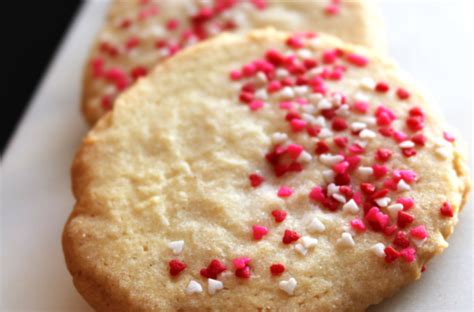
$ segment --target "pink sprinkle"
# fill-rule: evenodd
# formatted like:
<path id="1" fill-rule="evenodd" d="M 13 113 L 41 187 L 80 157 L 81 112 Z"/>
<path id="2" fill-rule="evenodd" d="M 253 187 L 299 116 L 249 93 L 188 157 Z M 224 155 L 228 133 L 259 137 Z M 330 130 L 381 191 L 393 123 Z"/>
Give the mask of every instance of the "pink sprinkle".
<path id="1" fill-rule="evenodd" d="M 282 197 L 283 198 L 291 196 L 293 192 L 292 188 L 291 188 L 287 186 L 281 186 L 278 191 L 277 193 L 278 197 Z"/>
<path id="2" fill-rule="evenodd" d="M 301 38 L 297 36 L 292 36 L 288 38 L 286 42 L 287 46 L 288 46 L 294 49 L 298 49 L 303 47 L 304 46 L 302 38 Z"/>
<path id="3" fill-rule="evenodd" d="M 176 19 L 171 19 L 166 22 L 166 28 L 171 31 L 176 29 L 179 25 L 179 21 Z"/>
<path id="4" fill-rule="evenodd" d="M 249 105 L 250 110 L 252 111 L 256 111 L 263 107 L 264 106 L 264 102 L 259 100 L 253 100 Z"/>
<path id="5" fill-rule="evenodd" d="M 346 57 L 347 61 L 352 64 L 359 67 L 363 67 L 367 65 L 368 63 L 368 59 L 365 57 L 361 55 L 354 53 L 349 53 Z"/>
<path id="6" fill-rule="evenodd" d="M 400 253 L 392 247 L 391 246 L 387 246 L 384 251 L 386 256 L 385 257 L 385 262 L 387 263 L 391 263 L 393 262 L 400 257 Z"/>
<path id="7" fill-rule="evenodd" d="M 399 211 L 398 213 L 397 220 L 397 224 L 400 228 L 404 228 L 408 225 L 412 223 L 414 221 L 414 217 L 406 212 L 404 211 Z"/>
<path id="8" fill-rule="evenodd" d="M 363 221 L 359 219 L 355 219 L 350 222 L 352 228 L 358 232 L 364 232 L 366 229 L 366 227 Z"/>
<path id="9" fill-rule="evenodd" d="M 420 239 L 424 239 L 428 237 L 428 234 L 426 230 L 424 225 L 419 225 L 419 226 L 412 228 L 410 232 L 410 235 L 415 238 Z"/>
<path id="10" fill-rule="evenodd" d="M 235 81 L 241 79 L 242 77 L 241 71 L 238 70 L 234 70 L 230 72 L 230 76 L 231 80 Z"/>
<path id="11" fill-rule="evenodd" d="M 251 261 L 251 259 L 247 257 L 242 257 L 234 259 L 232 261 L 235 268 L 236 269 L 242 269 L 246 267 Z"/>
<path id="12" fill-rule="evenodd" d="M 300 119 L 295 118 L 290 121 L 290 125 L 294 133 L 295 132 L 300 132 L 304 130 L 307 124 L 307 122 L 301 119 Z"/>
<path id="13" fill-rule="evenodd" d="M 396 130 L 394 130 L 392 134 L 397 143 L 399 143 L 404 141 L 408 139 L 408 135 L 400 131 Z"/>
<path id="14" fill-rule="evenodd" d="M 256 72 L 256 66 L 254 64 L 250 63 L 251 64 L 247 64 L 242 67 L 242 72 L 243 76 L 248 77 L 253 76 Z"/>
<path id="15" fill-rule="evenodd" d="M 342 174 L 346 172 L 349 167 L 349 163 L 347 161 L 343 161 L 339 163 L 334 165 L 333 167 L 333 171 L 339 174 Z"/>
<path id="16" fill-rule="evenodd" d="M 389 222 L 389 216 L 383 213 L 376 207 L 372 207 L 368 212 L 365 217 L 365 218 L 374 231 L 383 231 L 388 224 Z"/>
<path id="17" fill-rule="evenodd" d="M 455 141 L 455 137 L 449 133 L 445 131 L 444 130 L 443 135 L 444 139 L 449 142 L 451 142 L 451 143 Z"/>
<path id="18" fill-rule="evenodd" d="M 267 87 L 267 91 L 270 93 L 273 93 L 279 91 L 283 87 L 280 81 L 276 80 L 274 80 L 270 82 Z"/>
<path id="19" fill-rule="evenodd" d="M 328 5 L 327 5 L 324 10 L 327 15 L 335 15 L 339 14 L 340 8 L 338 5 L 332 3 Z"/>
<path id="20" fill-rule="evenodd" d="M 257 173 L 253 173 L 249 175 L 249 177 L 250 185 L 255 188 L 262 184 L 265 178 Z"/>
<path id="21" fill-rule="evenodd" d="M 398 88 L 396 92 L 397 95 L 400 100 L 405 100 L 409 98 L 410 97 L 410 93 L 404 89 L 402 88 Z"/>
<path id="22" fill-rule="evenodd" d="M 253 228 L 253 236 L 255 240 L 261 240 L 268 232 L 268 228 L 264 226 L 257 225 L 253 225 L 252 230 Z"/>
<path id="23" fill-rule="evenodd" d="M 394 238 L 393 244 L 401 248 L 405 248 L 409 246 L 410 242 L 406 233 L 402 231 L 399 231 L 396 235 L 395 240 Z"/>
<path id="24" fill-rule="evenodd" d="M 313 187 L 309 194 L 310 199 L 315 200 L 313 201 L 321 202 L 325 200 L 326 198 L 326 196 L 323 191 L 321 187 L 315 186 L 317 187 Z"/>
<path id="25" fill-rule="evenodd" d="M 375 164 L 372 166 L 373 172 L 374 177 L 378 179 L 385 176 L 387 174 L 388 170 L 386 166 L 377 164 Z"/>
<path id="26" fill-rule="evenodd" d="M 322 57 L 323 63 L 327 64 L 331 64 L 337 59 L 337 55 L 335 50 L 328 50 L 323 52 Z"/>
<path id="27" fill-rule="evenodd" d="M 296 160 L 304 150 L 303 146 L 296 144 L 289 144 L 286 148 L 286 152 L 287 152 L 291 159 Z"/>
<path id="28" fill-rule="evenodd" d="M 364 114 L 368 111 L 369 105 L 369 103 L 362 101 L 358 101 L 353 104 L 354 109 L 358 112 Z"/>
<path id="29" fill-rule="evenodd" d="M 379 148 L 376 152 L 376 159 L 382 162 L 384 162 L 388 161 L 391 157 L 393 153 L 391 150 L 383 148 Z"/>
<path id="30" fill-rule="evenodd" d="M 406 262 L 411 263 L 416 259 L 416 250 L 412 247 L 408 247 L 404 249 L 403 248 L 400 252 L 400 255 Z"/>
<path id="31" fill-rule="evenodd" d="M 402 204 L 403 206 L 403 210 L 406 211 L 410 209 L 414 206 L 414 200 L 411 198 L 398 198 L 396 202 Z"/>
<path id="32" fill-rule="evenodd" d="M 349 147 L 349 151 L 354 154 L 359 154 L 364 153 L 365 149 L 356 143 L 355 143 L 350 146 Z"/>

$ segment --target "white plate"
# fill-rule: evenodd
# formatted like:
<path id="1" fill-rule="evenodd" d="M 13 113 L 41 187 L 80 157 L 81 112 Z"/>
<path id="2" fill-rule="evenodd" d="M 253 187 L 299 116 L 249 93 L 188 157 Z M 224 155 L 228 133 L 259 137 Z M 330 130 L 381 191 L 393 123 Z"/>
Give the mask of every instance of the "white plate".
<path id="1" fill-rule="evenodd" d="M 60 241 L 62 227 L 74 203 L 70 188 L 69 169 L 75 150 L 87 128 L 80 115 L 78 106 L 82 69 L 89 46 L 101 23 L 106 6 L 105 1 L 91 1 L 84 4 L 73 24 L 37 91 L 4 156 L 2 163 L 1 258 L 1 311 L 79 311 L 90 310 L 75 290 L 64 263 Z M 467 1 L 418 1 L 383 1 L 382 7 L 388 30 L 391 55 L 418 81 L 427 88 L 438 101 L 447 120 L 461 130 L 470 145 L 472 141 L 472 36 Z M 460 223 L 450 240 L 450 246 L 445 253 L 432 261 L 421 279 L 371 311 L 473 311 L 472 234 L 473 214 L 469 203 L 462 215 Z"/>

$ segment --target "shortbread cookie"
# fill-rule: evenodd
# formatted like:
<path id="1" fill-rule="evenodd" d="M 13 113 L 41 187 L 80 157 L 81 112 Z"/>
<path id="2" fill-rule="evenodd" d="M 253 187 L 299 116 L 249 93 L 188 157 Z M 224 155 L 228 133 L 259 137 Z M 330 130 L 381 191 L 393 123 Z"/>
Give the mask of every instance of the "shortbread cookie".
<path id="1" fill-rule="evenodd" d="M 419 278 L 427 262 L 445 248 L 467 194 L 469 184 L 463 157 L 458 151 L 459 139 L 450 134 L 425 98 L 410 83 L 403 79 L 395 66 L 368 51 L 323 34 L 301 33 L 291 35 L 271 30 L 254 31 L 247 35 L 225 34 L 188 49 L 160 65 L 148 76 L 118 98 L 114 110 L 106 115 L 85 138 L 74 162 L 72 172 L 73 188 L 77 203 L 64 231 L 63 243 L 67 264 L 78 290 L 95 309 L 106 311 L 361 311 L 398 291 L 402 286 Z"/>
<path id="2" fill-rule="evenodd" d="M 92 124 L 111 108 L 115 97 L 122 91 L 127 88 L 137 79 L 147 74 L 151 67 L 186 47 L 223 31 L 247 31 L 253 28 L 271 25 L 283 30 L 296 31 L 315 30 L 328 32 L 348 41 L 377 49 L 383 49 L 385 45 L 381 22 L 370 0 L 349 1 L 323 0 L 304 1 L 260 0 L 247 1 L 239 0 L 218 0 L 206 1 L 184 0 L 143 1 L 133 0 L 115 0 L 110 7 L 105 25 L 101 31 L 91 52 L 84 76 L 84 88 L 82 102 L 82 110 L 88 122 Z"/>

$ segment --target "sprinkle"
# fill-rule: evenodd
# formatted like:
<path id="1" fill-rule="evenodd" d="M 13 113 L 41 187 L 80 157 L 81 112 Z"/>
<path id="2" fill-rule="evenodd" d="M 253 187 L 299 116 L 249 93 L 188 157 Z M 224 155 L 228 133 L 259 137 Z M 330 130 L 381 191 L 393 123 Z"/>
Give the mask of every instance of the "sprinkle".
<path id="1" fill-rule="evenodd" d="M 333 194 L 332 193 L 332 197 L 339 202 L 343 204 L 346 202 L 346 198 L 342 195 L 337 193 Z"/>
<path id="2" fill-rule="evenodd" d="M 293 193 L 293 189 L 287 186 L 281 186 L 278 191 L 277 194 L 278 197 L 285 198 L 291 196 Z"/>
<path id="3" fill-rule="evenodd" d="M 414 142 L 407 140 L 408 141 L 404 141 L 399 144 L 399 146 L 403 149 L 409 148 L 413 148 L 415 146 Z"/>
<path id="4" fill-rule="evenodd" d="M 398 216 L 398 212 L 402 211 L 404 207 L 402 204 L 398 203 L 390 205 L 387 208 L 387 210 L 389 214 L 392 218 L 394 218 Z"/>
<path id="5" fill-rule="evenodd" d="M 264 236 L 268 234 L 268 228 L 264 226 L 258 225 L 253 225 L 252 229 L 253 231 L 253 238 L 256 240 L 261 240 L 263 237 Z"/>
<path id="6" fill-rule="evenodd" d="M 402 231 L 399 231 L 396 235 L 395 240 L 394 238 L 393 244 L 401 248 L 405 248 L 409 246 L 410 242 L 406 233 Z"/>
<path id="7" fill-rule="evenodd" d="M 249 177 L 250 185 L 255 188 L 259 186 L 263 183 L 264 179 L 264 177 L 257 173 L 253 173 L 249 175 Z"/>
<path id="8" fill-rule="evenodd" d="M 388 92 L 390 88 L 389 89 L 389 85 L 385 82 L 379 82 L 375 85 L 375 89 L 377 92 L 384 93 Z"/>
<path id="9" fill-rule="evenodd" d="M 376 133 L 374 131 L 367 129 L 363 129 L 359 134 L 360 137 L 366 139 L 372 139 L 376 137 Z"/>
<path id="10" fill-rule="evenodd" d="M 328 138 L 332 136 L 332 131 L 327 128 L 322 128 L 319 133 L 318 136 L 318 138 L 324 139 Z"/>
<path id="11" fill-rule="evenodd" d="M 360 84 L 362 87 L 368 90 L 373 90 L 375 87 L 375 82 L 372 78 L 368 77 L 366 77 L 361 79 Z"/>
<path id="12" fill-rule="evenodd" d="M 410 93 L 404 89 L 402 88 L 398 88 L 396 91 L 397 97 L 401 100 L 405 100 L 409 98 L 410 97 Z"/>
<path id="13" fill-rule="evenodd" d="M 333 171 L 338 174 L 341 174 L 346 173 L 349 167 L 349 163 L 347 161 L 343 161 L 339 163 L 333 165 Z"/>
<path id="14" fill-rule="evenodd" d="M 366 221 L 367 221 L 374 231 L 383 231 L 387 226 L 389 222 L 389 216 L 381 212 L 379 208 L 375 207 L 371 207 L 373 208 L 370 208 L 365 217 Z"/>
<path id="15" fill-rule="evenodd" d="M 340 162 L 344 160 L 344 157 L 341 155 L 323 154 L 321 156 L 320 154 L 319 160 L 324 164 L 328 166 L 332 166 L 335 164 Z"/>
<path id="16" fill-rule="evenodd" d="M 385 257 L 385 251 L 384 253 L 385 245 L 382 243 L 377 243 L 373 245 L 372 245 L 370 249 L 376 256 L 381 258 L 384 257 Z"/>
<path id="17" fill-rule="evenodd" d="M 383 148 L 379 148 L 376 152 L 375 158 L 379 161 L 384 162 L 388 161 L 391 157 L 393 153 L 391 150 Z"/>
<path id="18" fill-rule="evenodd" d="M 297 287 L 297 283 L 296 279 L 292 278 L 288 279 L 290 280 L 284 280 L 279 282 L 279 288 L 285 292 L 289 295 L 293 295 L 296 287 Z"/>
<path id="19" fill-rule="evenodd" d="M 455 141 L 455 137 L 451 134 L 445 131 L 444 130 L 443 135 L 444 139 L 449 142 L 451 142 L 451 143 Z"/>
<path id="20" fill-rule="evenodd" d="M 290 99 L 294 97 L 294 93 L 292 89 L 289 87 L 284 87 L 280 92 L 281 97 L 288 99 Z"/>
<path id="21" fill-rule="evenodd" d="M 208 293 L 211 295 L 218 293 L 216 292 L 223 289 L 223 283 L 220 281 L 210 278 L 208 278 Z"/>
<path id="22" fill-rule="evenodd" d="M 406 212 L 404 211 L 399 211 L 397 217 L 397 225 L 401 228 L 403 228 L 410 224 L 414 221 L 414 217 Z"/>
<path id="23" fill-rule="evenodd" d="M 302 236 L 300 240 L 302 244 L 306 249 L 310 249 L 315 247 L 317 244 L 318 240 L 314 238 L 307 236 Z"/>
<path id="24" fill-rule="evenodd" d="M 345 233 L 342 233 L 341 238 L 338 239 L 337 244 L 343 247 L 351 247 L 355 246 L 355 243 L 353 239 L 351 234 L 347 232 L 343 232 Z"/>
<path id="25" fill-rule="evenodd" d="M 287 213 L 283 210 L 273 210 L 271 213 L 275 220 L 275 222 L 279 223 L 284 221 L 287 215 Z"/>
<path id="26" fill-rule="evenodd" d="M 335 131 L 342 131 L 346 129 L 347 129 L 348 126 L 346 121 L 343 119 L 339 117 L 335 117 L 332 123 L 332 129 Z"/>
<path id="27" fill-rule="evenodd" d="M 302 151 L 300 155 L 298 156 L 297 160 L 298 162 L 307 163 L 311 161 L 312 159 L 312 155 L 305 151 Z"/>
<path id="28" fill-rule="evenodd" d="M 284 235 L 282 239 L 282 242 L 285 244 L 290 244 L 293 242 L 297 241 L 300 237 L 300 236 L 297 232 L 290 230 L 286 229 L 288 230 L 285 230 Z"/>
<path id="29" fill-rule="evenodd" d="M 308 231 L 312 233 L 317 232 L 317 233 L 321 233 L 325 231 L 326 228 L 324 224 L 316 217 L 314 217 L 309 224 L 307 228 Z"/>
<path id="30" fill-rule="evenodd" d="M 227 270 L 226 266 L 217 259 L 213 259 L 210 263 L 207 268 L 205 268 L 201 269 L 200 274 L 204 277 L 215 279 L 216 279 L 218 275 Z"/>
<path id="31" fill-rule="evenodd" d="M 185 293 L 189 295 L 196 293 L 200 293 L 204 290 L 203 289 L 200 283 L 194 280 L 191 280 L 188 285 L 186 289 L 185 288 Z"/>
<path id="32" fill-rule="evenodd" d="M 187 266 L 186 264 L 177 259 L 174 259 L 169 262 L 169 271 L 170 275 L 175 276 L 179 275 Z"/>
<path id="33" fill-rule="evenodd" d="M 375 201 L 379 207 L 387 207 L 391 200 L 389 197 L 381 197 L 383 198 L 379 198 L 375 199 Z"/>
<path id="34" fill-rule="evenodd" d="M 308 251 L 302 244 L 298 243 L 294 245 L 294 249 L 298 252 L 303 256 L 305 256 L 306 255 Z"/>
<path id="35" fill-rule="evenodd" d="M 362 220 L 359 219 L 355 219 L 350 222 L 351 227 L 358 232 L 364 232 L 366 229 L 366 227 Z"/>
<path id="36" fill-rule="evenodd" d="M 325 97 L 318 102 L 317 107 L 320 110 L 324 110 L 332 108 L 332 103 L 328 100 Z"/>
<path id="37" fill-rule="evenodd" d="M 415 145 L 422 146 L 424 146 L 427 140 L 427 139 L 422 133 L 418 133 L 413 136 L 412 135 L 411 141 L 415 143 Z"/>
<path id="38" fill-rule="evenodd" d="M 277 132 L 272 135 L 272 141 L 273 143 L 278 144 L 285 142 L 288 138 L 286 134 L 284 133 Z"/>
<path id="39" fill-rule="evenodd" d="M 355 199 L 350 199 L 348 202 L 343 205 L 343 211 L 347 213 L 355 214 L 359 212 L 359 208 L 357 204 L 354 200 Z"/>
<path id="40" fill-rule="evenodd" d="M 178 255 L 181 253 L 184 247 L 184 241 L 182 240 L 178 240 L 180 241 L 173 241 L 169 243 L 168 242 L 168 246 L 171 250 L 172 249 L 173 254 Z"/>
<path id="41" fill-rule="evenodd" d="M 402 204 L 403 206 L 403 210 L 406 210 L 404 211 L 411 209 L 414 205 L 414 200 L 412 198 L 406 197 L 407 198 L 400 197 L 402 198 L 398 198 L 396 202 Z"/>
<path id="42" fill-rule="evenodd" d="M 259 100 L 254 100 L 250 102 L 249 107 L 251 111 L 256 111 L 260 109 L 264 106 L 264 102 Z"/>
<path id="43" fill-rule="evenodd" d="M 367 65 L 368 61 L 369 60 L 365 57 L 361 55 L 354 53 L 350 53 L 346 56 L 346 60 L 353 65 L 360 67 L 363 67 Z"/>
<path id="44" fill-rule="evenodd" d="M 424 225 L 420 225 L 416 227 L 411 229 L 410 234 L 413 238 L 420 239 L 424 239 L 428 237 L 428 234 L 426 230 Z"/>
<path id="45" fill-rule="evenodd" d="M 366 123 L 360 122 L 355 122 L 351 123 L 351 127 L 350 125 L 352 131 L 357 132 L 358 132 L 366 128 L 367 127 Z"/>
<path id="46" fill-rule="evenodd" d="M 277 276 L 283 274 L 281 273 L 285 272 L 285 267 L 284 265 L 280 263 L 275 263 L 277 264 L 272 264 L 270 267 L 270 271 L 273 276 Z"/>
<path id="47" fill-rule="evenodd" d="M 399 179 L 401 180 L 397 183 L 397 191 L 402 192 L 411 190 L 410 184 L 409 186 L 403 179 Z"/>
<path id="48" fill-rule="evenodd" d="M 360 166 L 358 169 L 358 172 L 361 174 L 366 176 L 374 174 L 373 173 L 373 168 L 369 167 Z"/>
<path id="49" fill-rule="evenodd" d="M 448 202 L 444 202 L 441 208 L 440 207 L 440 212 L 442 216 L 451 218 L 452 217 L 454 216 L 454 211 L 452 207 Z"/>
<path id="50" fill-rule="evenodd" d="M 400 255 L 406 262 L 411 263 L 416 259 L 416 250 L 412 247 L 408 247 L 404 249 L 403 248 L 400 252 Z"/>
<path id="51" fill-rule="evenodd" d="M 385 257 L 385 262 L 387 263 L 391 263 L 393 262 L 400 257 L 400 253 L 392 247 L 390 246 L 389 246 L 384 249 Z"/>
<path id="52" fill-rule="evenodd" d="M 300 132 L 304 130 L 306 128 L 307 122 L 301 119 L 295 118 L 290 121 L 290 125 L 293 132 Z"/>
<path id="53" fill-rule="evenodd" d="M 450 148 L 445 146 L 443 146 L 435 149 L 436 155 L 441 158 L 444 159 L 450 158 L 449 157 L 451 153 Z"/>
<path id="54" fill-rule="evenodd" d="M 322 175 L 323 173 L 323 177 L 326 182 L 330 183 L 334 181 L 335 175 L 334 171 L 327 169 L 329 170 L 323 170 Z"/>

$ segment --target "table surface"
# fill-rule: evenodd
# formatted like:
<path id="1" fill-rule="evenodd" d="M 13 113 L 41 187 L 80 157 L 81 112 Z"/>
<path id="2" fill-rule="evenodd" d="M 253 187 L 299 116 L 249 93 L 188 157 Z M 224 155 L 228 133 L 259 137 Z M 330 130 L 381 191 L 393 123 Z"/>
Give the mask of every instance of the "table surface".
<path id="1" fill-rule="evenodd" d="M 60 240 L 63 225 L 74 203 L 70 188 L 69 168 L 76 149 L 87 129 L 79 112 L 78 104 L 80 92 L 82 68 L 91 42 L 102 21 L 106 6 L 105 1 L 90 1 L 84 3 L 52 63 L 43 78 L 3 158 L 1 167 L 0 274 L 1 286 L 0 311 L 91 311 L 75 290 L 64 263 Z M 472 146 L 472 26 L 468 1 L 454 0 L 409 1 L 385 0 L 380 4 L 386 22 L 391 56 L 424 87 L 429 90 L 438 103 L 447 120 L 461 131 L 467 142 Z M 470 200 L 455 232 L 449 240 L 450 246 L 445 253 L 433 260 L 421 280 L 407 287 L 394 297 L 377 306 L 373 307 L 369 311 L 472 311 L 473 307 L 473 221 L 472 200 Z"/>

